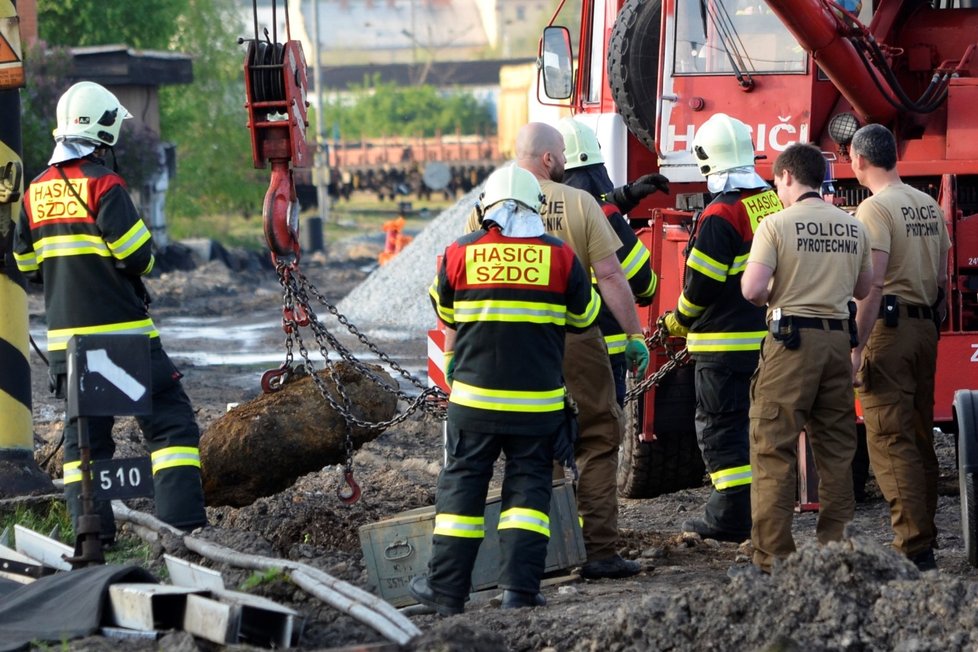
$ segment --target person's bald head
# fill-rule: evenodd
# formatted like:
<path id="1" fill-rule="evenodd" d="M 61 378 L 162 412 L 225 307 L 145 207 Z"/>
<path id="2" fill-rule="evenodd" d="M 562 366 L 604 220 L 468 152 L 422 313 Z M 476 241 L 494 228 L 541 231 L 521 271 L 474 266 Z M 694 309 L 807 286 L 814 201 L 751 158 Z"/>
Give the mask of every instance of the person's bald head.
<path id="1" fill-rule="evenodd" d="M 557 129 L 547 124 L 539 122 L 531 122 L 522 127 L 518 132 L 515 145 L 516 162 L 519 166 L 533 173 L 538 179 L 558 181 L 563 179 L 565 161 L 563 137 Z"/>

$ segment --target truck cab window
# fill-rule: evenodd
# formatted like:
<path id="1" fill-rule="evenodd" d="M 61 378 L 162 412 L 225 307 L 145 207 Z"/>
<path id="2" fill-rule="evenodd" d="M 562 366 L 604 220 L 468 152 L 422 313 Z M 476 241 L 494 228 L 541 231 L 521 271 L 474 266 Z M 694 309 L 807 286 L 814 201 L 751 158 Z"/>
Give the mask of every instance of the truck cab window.
<path id="1" fill-rule="evenodd" d="M 738 71 L 750 73 L 781 73 L 790 72 L 805 73 L 807 65 L 807 55 L 787 29 L 763 2 L 751 0 L 702 0 L 702 2 L 677 2 L 675 29 L 675 75 L 713 74 L 733 74 Z"/>

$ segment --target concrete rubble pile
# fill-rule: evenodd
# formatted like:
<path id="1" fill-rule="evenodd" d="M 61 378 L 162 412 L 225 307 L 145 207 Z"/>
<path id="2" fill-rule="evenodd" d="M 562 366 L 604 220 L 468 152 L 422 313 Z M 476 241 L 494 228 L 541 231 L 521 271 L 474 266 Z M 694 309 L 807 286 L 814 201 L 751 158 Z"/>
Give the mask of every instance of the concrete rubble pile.
<path id="1" fill-rule="evenodd" d="M 721 594 L 712 589 L 693 587 L 676 596 L 648 595 L 638 603 L 622 606 L 611 619 L 573 649 L 577 652 L 670 649 L 695 649 L 698 643 L 723 641 L 722 650 L 932 650 L 973 649 L 978 642 L 978 627 L 972 610 L 978 595 L 977 585 L 933 572 L 921 573 L 910 561 L 889 547 L 858 537 L 820 547 L 810 541 L 766 576 L 750 564 L 731 568 L 732 582 Z"/>
<path id="2" fill-rule="evenodd" d="M 482 190 L 482 186 L 478 186 L 438 216 L 395 257 L 385 265 L 380 267 L 340 302 L 337 308 L 359 327 L 372 329 L 383 328 L 395 329 L 405 333 L 422 334 L 436 323 L 427 292 L 435 273 L 437 257 L 442 254 L 447 246 L 463 234 L 466 220 Z"/>

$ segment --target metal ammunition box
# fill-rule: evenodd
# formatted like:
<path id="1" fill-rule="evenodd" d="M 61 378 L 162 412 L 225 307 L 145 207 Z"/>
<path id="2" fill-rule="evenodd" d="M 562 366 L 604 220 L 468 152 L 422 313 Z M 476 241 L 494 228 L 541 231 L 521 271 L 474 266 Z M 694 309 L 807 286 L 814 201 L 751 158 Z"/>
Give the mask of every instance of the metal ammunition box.
<path id="1" fill-rule="evenodd" d="M 408 592 L 408 584 L 416 575 L 427 575 L 434 525 L 435 509 L 431 506 L 408 511 L 391 518 L 360 527 L 359 534 L 364 558 L 374 592 L 396 607 L 406 606 L 416 602 Z M 548 546 L 545 572 L 549 573 L 585 563 L 586 555 L 572 487 L 569 483 L 557 482 L 553 488 L 550 513 L 550 540 Z M 498 491 L 488 495 L 485 513 L 486 534 L 479 551 L 472 574 L 472 591 L 482 590 L 497 586 L 500 555 L 497 528 L 500 512 L 500 495 Z"/>

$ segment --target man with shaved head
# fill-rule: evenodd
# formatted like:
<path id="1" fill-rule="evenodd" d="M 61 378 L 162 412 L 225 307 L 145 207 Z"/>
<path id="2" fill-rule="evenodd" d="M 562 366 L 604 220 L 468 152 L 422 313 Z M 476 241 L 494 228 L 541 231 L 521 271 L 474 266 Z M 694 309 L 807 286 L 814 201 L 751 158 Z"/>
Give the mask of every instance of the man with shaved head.
<path id="1" fill-rule="evenodd" d="M 576 449 L 576 461 L 580 474 L 577 496 L 587 555 L 581 574 L 588 579 L 629 577 L 642 571 L 637 561 L 623 559 L 618 552 L 617 499 L 616 486 L 618 455 L 624 424 L 624 415 L 616 400 L 615 386 L 608 354 L 600 329 L 595 326 L 580 334 L 568 334 L 565 341 L 564 378 L 568 391 L 577 404 L 580 436 Z M 539 181 L 546 200 L 541 210 L 547 232 L 570 245 L 586 270 L 595 278 L 602 299 L 628 335 L 626 354 L 629 366 L 639 376 L 643 375 L 648 363 L 649 354 L 627 280 L 616 254 L 621 243 L 596 200 L 587 192 L 562 184 L 565 162 L 563 137 L 557 129 L 544 123 L 532 122 L 521 128 L 516 138 L 516 165 L 531 172 Z M 480 228 L 478 215 L 473 212 L 468 221 L 469 232 Z"/>

